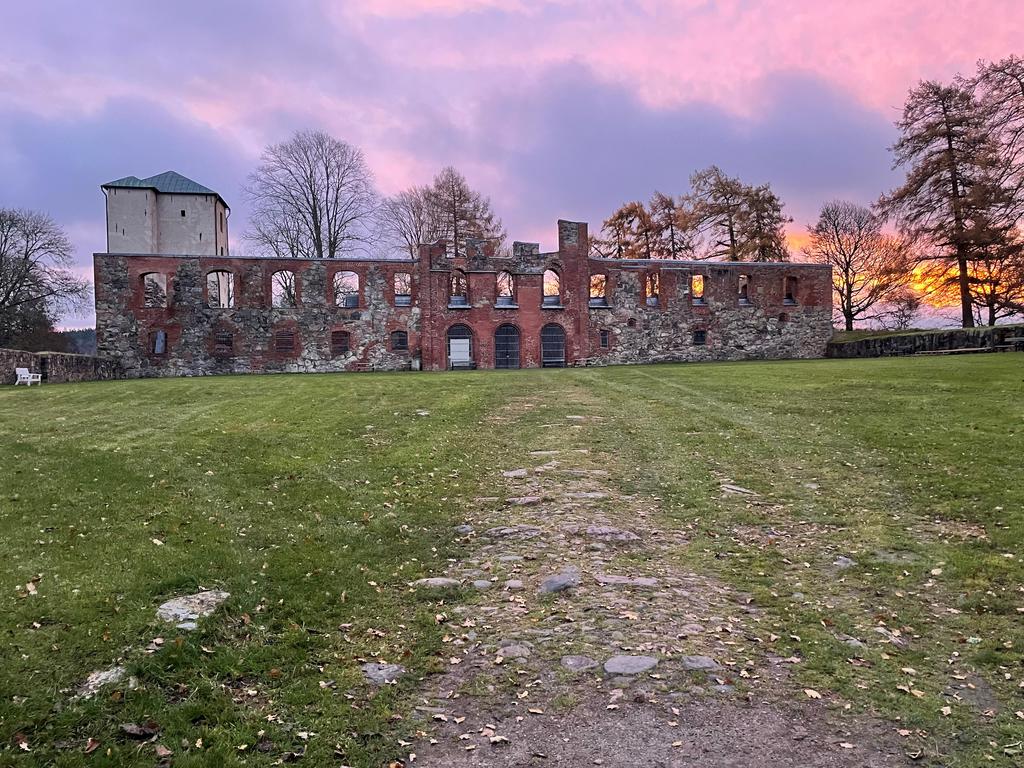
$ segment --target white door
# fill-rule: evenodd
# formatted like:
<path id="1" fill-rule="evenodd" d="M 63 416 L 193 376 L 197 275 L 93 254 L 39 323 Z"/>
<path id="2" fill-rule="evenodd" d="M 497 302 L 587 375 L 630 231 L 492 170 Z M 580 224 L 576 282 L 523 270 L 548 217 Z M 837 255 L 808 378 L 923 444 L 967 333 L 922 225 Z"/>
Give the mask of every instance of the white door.
<path id="1" fill-rule="evenodd" d="M 450 364 L 453 366 L 462 366 L 467 365 L 471 362 L 470 347 L 471 339 L 464 339 L 454 338 L 449 340 L 449 352 Z"/>

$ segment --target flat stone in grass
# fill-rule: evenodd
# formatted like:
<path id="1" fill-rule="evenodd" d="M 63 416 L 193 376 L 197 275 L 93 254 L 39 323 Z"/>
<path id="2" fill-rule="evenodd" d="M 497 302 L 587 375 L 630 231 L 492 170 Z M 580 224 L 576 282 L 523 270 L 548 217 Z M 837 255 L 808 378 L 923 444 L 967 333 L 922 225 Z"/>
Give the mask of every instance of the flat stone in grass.
<path id="1" fill-rule="evenodd" d="M 856 562 L 850 558 L 845 556 L 839 556 L 833 561 L 833 565 L 840 570 L 844 570 L 856 565 Z"/>
<path id="2" fill-rule="evenodd" d="M 211 590 L 172 599 L 160 605 L 157 610 L 158 619 L 176 624 L 178 628 L 186 630 L 194 630 L 197 626 L 197 620 L 211 614 L 221 604 L 231 596 L 227 591 Z"/>
<path id="3" fill-rule="evenodd" d="M 561 664 L 564 668 L 574 672 L 579 672 L 588 670 L 598 666 L 598 662 L 590 657 L 571 655 L 562 657 Z"/>
<path id="4" fill-rule="evenodd" d="M 534 538 L 540 535 L 541 531 L 539 527 L 521 524 L 520 525 L 504 526 L 500 526 L 489 529 L 485 531 L 485 535 L 491 538 L 520 538 L 525 539 Z"/>
<path id="5" fill-rule="evenodd" d="M 102 687 L 122 682 L 127 676 L 127 668 L 118 665 L 104 670 L 95 671 L 89 674 L 84 682 L 78 687 L 74 699 L 87 699 L 93 697 Z"/>
<path id="6" fill-rule="evenodd" d="M 641 538 L 636 534 L 630 531 L 608 526 L 603 526 L 593 525 L 586 528 L 585 532 L 588 537 L 608 541 L 631 542 L 637 541 Z"/>
<path id="7" fill-rule="evenodd" d="M 456 579 L 445 577 L 430 577 L 417 580 L 411 583 L 411 586 L 415 588 L 438 589 L 458 589 L 462 584 Z"/>
<path id="8" fill-rule="evenodd" d="M 524 589 L 524 584 L 522 580 L 516 579 L 508 579 L 504 584 L 504 588 L 509 591 L 519 591 Z"/>
<path id="9" fill-rule="evenodd" d="M 609 574 L 599 574 L 595 574 L 595 580 L 600 584 L 608 586 L 628 586 L 650 588 L 654 588 L 658 586 L 658 579 L 651 577 L 632 577 Z"/>
<path id="10" fill-rule="evenodd" d="M 640 674 L 654 668 L 658 663 L 658 658 L 646 656 L 618 655 L 612 657 L 605 662 L 604 667 L 605 672 L 611 675 L 622 675 L 627 676 Z"/>
<path id="11" fill-rule="evenodd" d="M 486 580 L 480 579 L 472 582 L 472 586 L 476 589 L 480 591 L 485 591 L 489 589 L 493 586 L 493 582 Z"/>
<path id="12" fill-rule="evenodd" d="M 512 479 L 519 478 L 523 478 L 528 476 L 528 470 L 524 468 L 517 468 L 519 469 L 507 470 L 502 472 L 503 477 Z"/>
<path id="13" fill-rule="evenodd" d="M 523 496 L 521 497 L 513 497 L 506 499 L 506 503 L 513 506 L 529 506 L 538 504 L 543 500 L 538 496 Z"/>
<path id="14" fill-rule="evenodd" d="M 687 637 L 701 634 L 705 631 L 705 627 L 699 624 L 693 623 L 682 626 L 679 630 L 678 637 Z"/>
<path id="15" fill-rule="evenodd" d="M 679 658 L 679 662 L 683 668 L 688 671 L 713 671 L 720 670 L 721 666 L 711 657 L 696 655 L 687 655 Z"/>
<path id="16" fill-rule="evenodd" d="M 542 583 L 540 589 L 540 593 L 554 593 L 563 591 L 578 586 L 580 581 L 579 572 L 574 569 L 570 569 L 558 574 L 546 578 Z"/>
<path id="17" fill-rule="evenodd" d="M 381 685 L 388 684 L 396 680 L 406 672 L 405 668 L 400 665 L 395 664 L 377 663 L 366 663 L 360 666 L 365 678 L 370 682 L 376 685 Z"/>
<path id="18" fill-rule="evenodd" d="M 468 524 L 463 524 L 457 526 L 454 528 L 455 532 L 461 535 L 467 535 L 472 534 L 474 531 L 474 527 Z"/>

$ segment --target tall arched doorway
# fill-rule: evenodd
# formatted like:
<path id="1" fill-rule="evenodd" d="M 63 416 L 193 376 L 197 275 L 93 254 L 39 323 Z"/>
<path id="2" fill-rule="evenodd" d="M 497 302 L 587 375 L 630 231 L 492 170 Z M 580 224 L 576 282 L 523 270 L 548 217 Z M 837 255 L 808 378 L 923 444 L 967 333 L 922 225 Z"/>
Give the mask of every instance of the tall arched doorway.
<path id="1" fill-rule="evenodd" d="M 518 369 L 520 365 L 520 331 L 515 325 L 505 324 L 498 327 L 495 332 L 495 369 Z"/>
<path id="2" fill-rule="evenodd" d="M 543 327 L 541 331 L 541 357 L 542 367 L 565 367 L 566 363 L 565 344 L 565 331 L 559 324 L 551 323 Z"/>
<path id="3" fill-rule="evenodd" d="M 466 369 L 475 367 L 473 360 L 472 337 L 472 330 L 464 324 L 458 324 L 450 327 L 447 332 L 448 369 Z"/>

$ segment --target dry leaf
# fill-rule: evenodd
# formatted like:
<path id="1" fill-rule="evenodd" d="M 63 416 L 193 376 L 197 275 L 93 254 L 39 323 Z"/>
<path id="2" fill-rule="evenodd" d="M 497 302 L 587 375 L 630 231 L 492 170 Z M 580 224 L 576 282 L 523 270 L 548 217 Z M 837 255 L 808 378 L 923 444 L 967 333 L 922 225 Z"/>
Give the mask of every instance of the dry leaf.
<path id="1" fill-rule="evenodd" d="M 821 694 L 815 690 L 807 688 L 809 689 L 804 689 L 804 692 L 807 697 L 811 699 L 821 699 Z"/>

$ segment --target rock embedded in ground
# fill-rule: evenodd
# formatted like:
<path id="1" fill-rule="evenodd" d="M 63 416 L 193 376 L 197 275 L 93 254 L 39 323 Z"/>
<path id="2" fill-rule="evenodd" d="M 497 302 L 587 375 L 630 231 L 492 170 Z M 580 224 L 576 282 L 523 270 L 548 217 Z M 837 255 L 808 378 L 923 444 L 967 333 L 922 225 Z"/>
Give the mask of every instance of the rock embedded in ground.
<path id="1" fill-rule="evenodd" d="M 480 591 L 485 591 L 493 587 L 493 582 L 486 580 L 480 579 L 472 582 L 472 586 L 476 589 Z"/>
<path id="2" fill-rule="evenodd" d="M 488 529 L 484 534 L 491 538 L 521 538 L 525 539 L 534 538 L 540 535 L 541 531 L 539 527 L 527 525 L 515 525 L 511 526 L 500 526 Z"/>
<path id="3" fill-rule="evenodd" d="M 462 584 L 456 579 L 445 577 L 430 577 L 417 580 L 412 582 L 411 586 L 415 588 L 440 589 L 458 589 Z"/>
<path id="4" fill-rule="evenodd" d="M 455 532 L 461 535 L 467 535 L 472 534 L 474 530 L 473 526 L 466 524 L 462 524 L 454 528 Z"/>
<path id="5" fill-rule="evenodd" d="M 516 579 L 508 579 L 504 584 L 504 589 L 511 591 L 519 591 L 524 589 L 524 585 L 523 581 Z"/>
<path id="6" fill-rule="evenodd" d="M 658 579 L 651 577 L 631 577 L 618 575 L 597 573 L 594 578 L 600 584 L 610 586 L 630 586 L 650 588 L 654 588 L 658 586 Z"/>
<path id="7" fill-rule="evenodd" d="M 578 586 L 580 582 L 580 577 L 579 572 L 574 569 L 570 569 L 546 578 L 542 583 L 540 589 L 540 593 L 554 593 L 563 591 Z"/>
<path id="8" fill-rule="evenodd" d="M 127 678 L 127 668 L 117 665 L 104 670 L 95 671 L 89 674 L 86 679 L 78 688 L 75 695 L 74 699 L 87 699 L 93 697 L 104 686 L 120 683 Z"/>
<path id="9" fill-rule="evenodd" d="M 539 504 L 542 500 L 540 496 L 522 496 L 520 497 L 511 497 L 506 499 L 506 503 L 513 506 L 527 506 Z"/>
<path id="10" fill-rule="evenodd" d="M 221 604 L 231 596 L 227 591 L 209 590 L 194 594 L 180 597 L 167 601 L 160 605 L 157 610 L 157 617 L 164 621 L 175 623 L 178 628 L 186 630 L 196 630 L 198 619 L 210 615 Z"/>
<path id="11" fill-rule="evenodd" d="M 532 648 L 528 644 L 522 643 L 516 643 L 514 644 L 506 645 L 500 648 L 497 655 L 506 658 L 526 658 L 530 656 L 532 652 Z"/>
<path id="12" fill-rule="evenodd" d="M 406 671 L 402 665 L 370 662 L 362 665 L 361 666 L 364 677 L 370 682 L 376 685 L 382 685 L 390 683 L 396 680 L 403 675 Z"/>
<path id="13" fill-rule="evenodd" d="M 705 627 L 699 624 L 692 623 L 681 626 L 678 633 L 678 637 L 687 637 L 701 634 L 705 632 Z"/>
<path id="14" fill-rule="evenodd" d="M 842 570 L 855 566 L 856 562 L 850 558 L 843 556 L 839 556 L 833 561 L 833 565 Z"/>
<path id="15" fill-rule="evenodd" d="M 720 670 L 722 667 L 712 657 L 697 655 L 688 655 L 679 657 L 678 661 L 683 668 L 688 671 L 711 671 Z"/>
<path id="16" fill-rule="evenodd" d="M 618 655 L 612 657 L 605 662 L 604 667 L 605 672 L 611 675 L 622 675 L 627 676 L 640 674 L 654 668 L 658 663 L 658 659 L 651 656 Z"/>
<path id="17" fill-rule="evenodd" d="M 519 469 L 507 470 L 502 472 L 503 477 L 512 479 L 517 478 L 523 478 L 528 476 L 528 470 L 524 468 L 517 468 Z"/>
<path id="18" fill-rule="evenodd" d="M 589 537 L 609 541 L 631 542 L 641 540 L 638 535 L 630 531 L 609 526 L 590 525 L 585 530 L 585 534 Z"/>
<path id="19" fill-rule="evenodd" d="M 587 656 L 572 655 L 562 657 L 561 661 L 561 665 L 565 668 L 571 671 L 578 672 L 589 670 L 598 666 L 598 662 Z"/>
<path id="20" fill-rule="evenodd" d="M 608 498 L 608 494 L 604 492 L 594 491 L 586 491 L 582 492 L 575 492 L 566 494 L 568 498 L 577 499 L 589 499 L 596 500 Z"/>

